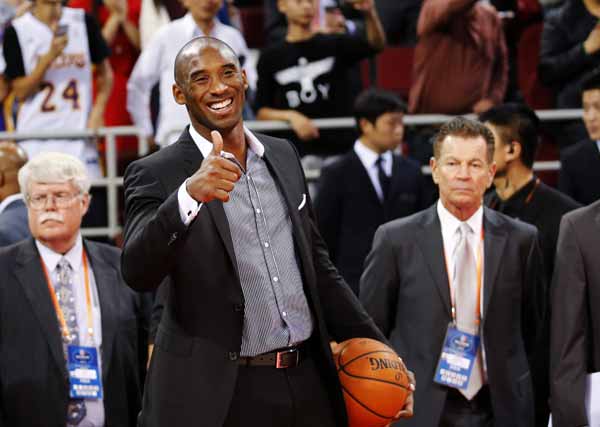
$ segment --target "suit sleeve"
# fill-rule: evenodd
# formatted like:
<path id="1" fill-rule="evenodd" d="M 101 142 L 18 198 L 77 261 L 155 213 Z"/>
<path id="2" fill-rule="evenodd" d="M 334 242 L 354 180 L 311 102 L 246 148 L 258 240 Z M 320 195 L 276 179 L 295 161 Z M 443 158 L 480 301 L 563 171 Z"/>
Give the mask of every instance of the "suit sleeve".
<path id="1" fill-rule="evenodd" d="M 388 236 L 387 228 L 381 225 L 375 233 L 372 249 L 365 261 L 365 268 L 360 281 L 360 301 L 386 337 L 390 337 L 395 322 L 396 312 L 395 305 L 397 300 L 398 286 L 400 281 L 392 244 Z"/>
<path id="2" fill-rule="evenodd" d="M 547 352 L 546 348 L 542 349 L 538 348 L 539 344 L 547 342 L 544 337 L 548 330 L 547 326 L 549 310 L 548 309 L 545 273 L 537 231 L 530 234 L 528 254 L 524 264 L 523 291 L 522 318 L 522 336 L 524 337 L 525 349 L 531 366 L 535 367 L 535 362 L 537 357 L 543 357 Z"/>
<path id="3" fill-rule="evenodd" d="M 155 290 L 167 275 L 171 267 L 179 254 L 178 250 L 187 233 L 187 228 L 181 220 L 176 189 L 170 196 L 159 181 L 148 168 L 138 163 L 133 163 L 127 169 L 124 177 L 125 199 L 125 242 L 121 259 L 121 265 L 124 278 L 128 285 L 137 291 L 146 291 Z"/>
<path id="4" fill-rule="evenodd" d="M 340 201 L 340 191 L 342 186 L 332 168 L 324 168 L 319 179 L 317 195 L 314 202 L 316 216 L 320 232 L 327 245 L 331 259 L 336 260 L 338 252 L 337 244 L 340 231 L 341 206 Z"/>
<path id="5" fill-rule="evenodd" d="M 552 287 L 553 308 L 552 312 L 550 376 L 551 406 L 555 426 L 580 426 L 587 425 L 585 402 L 585 388 L 588 341 L 586 335 L 586 327 L 585 314 L 587 310 L 586 294 L 587 296 L 586 276 L 581 248 L 569 217 L 565 217 L 561 222 Z"/>

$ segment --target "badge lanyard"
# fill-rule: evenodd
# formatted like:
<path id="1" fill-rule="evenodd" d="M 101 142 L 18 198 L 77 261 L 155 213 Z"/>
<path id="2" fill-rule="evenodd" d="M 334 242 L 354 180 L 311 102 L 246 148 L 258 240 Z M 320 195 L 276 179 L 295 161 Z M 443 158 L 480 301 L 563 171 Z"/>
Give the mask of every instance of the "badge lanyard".
<path id="1" fill-rule="evenodd" d="M 84 271 L 84 277 L 86 296 L 87 320 L 87 331 L 90 338 L 94 343 L 93 323 L 93 319 L 91 303 L 91 296 L 89 274 L 89 270 L 85 251 L 82 251 L 82 263 Z M 67 341 L 71 341 L 71 337 L 61 308 L 59 304 L 47 269 L 42 258 L 41 263 L 47 282 L 48 289 L 57 315 L 61 328 L 63 336 Z"/>
<path id="2" fill-rule="evenodd" d="M 476 316 L 476 322 L 478 328 L 481 321 L 481 307 L 480 307 L 482 283 L 483 246 L 484 238 L 484 230 L 482 225 L 481 232 L 481 237 L 477 255 L 476 265 L 477 283 L 477 293 Z M 448 278 L 450 295 L 452 320 L 453 324 L 456 325 L 456 317 L 455 290 L 452 285 L 452 278 L 451 280 L 445 248 L 444 251 L 444 259 Z"/>

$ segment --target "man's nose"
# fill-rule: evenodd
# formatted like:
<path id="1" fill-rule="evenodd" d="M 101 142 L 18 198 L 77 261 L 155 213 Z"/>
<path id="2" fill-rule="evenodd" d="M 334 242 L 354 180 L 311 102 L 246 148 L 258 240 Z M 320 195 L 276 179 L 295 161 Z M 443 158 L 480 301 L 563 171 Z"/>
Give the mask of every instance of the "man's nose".
<path id="1" fill-rule="evenodd" d="M 220 78 L 218 78 L 213 80 L 213 83 L 210 88 L 211 93 L 215 94 L 219 94 L 225 91 L 227 87 L 227 85 L 222 82 Z"/>
<path id="2" fill-rule="evenodd" d="M 469 167 L 467 164 L 460 164 L 457 171 L 457 177 L 462 179 L 466 179 L 470 178 Z"/>

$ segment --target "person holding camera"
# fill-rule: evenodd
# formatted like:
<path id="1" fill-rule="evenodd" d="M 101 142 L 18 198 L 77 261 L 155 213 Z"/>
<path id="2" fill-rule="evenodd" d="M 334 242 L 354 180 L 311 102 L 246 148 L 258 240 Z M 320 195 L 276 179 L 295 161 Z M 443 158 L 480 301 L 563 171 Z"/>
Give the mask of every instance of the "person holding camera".
<path id="1" fill-rule="evenodd" d="M 101 126 L 104 111 L 112 86 L 112 71 L 108 60 L 109 50 L 96 21 L 82 10 L 64 7 L 61 0 L 35 0 L 30 11 L 13 20 L 4 33 L 3 50 L 6 67 L 4 74 L 10 81 L 17 100 L 20 104 L 16 120 L 16 132 L 30 132 L 54 130 L 82 130 L 86 128 L 97 128 Z M 83 160 L 91 178 L 97 178 L 101 176 L 98 152 L 94 141 L 53 139 L 49 140 L 27 140 L 19 142 L 31 159 L 43 151 L 56 151 L 66 153 Z M 95 101 L 92 97 L 92 65 L 95 65 L 96 83 Z"/>

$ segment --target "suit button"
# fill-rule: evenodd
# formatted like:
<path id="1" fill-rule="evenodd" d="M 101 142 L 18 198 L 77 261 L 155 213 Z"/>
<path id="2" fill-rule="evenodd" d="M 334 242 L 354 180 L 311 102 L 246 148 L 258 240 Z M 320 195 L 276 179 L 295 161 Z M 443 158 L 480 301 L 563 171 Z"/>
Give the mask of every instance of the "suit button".
<path id="1" fill-rule="evenodd" d="M 179 233 L 175 232 L 173 233 L 172 233 L 169 239 L 168 245 L 170 245 L 177 239 L 178 235 L 178 234 Z"/>
<path id="2" fill-rule="evenodd" d="M 235 312 L 239 312 L 243 311 L 244 308 L 243 304 L 235 304 L 234 306 L 234 310 Z"/>
<path id="3" fill-rule="evenodd" d="M 229 360 L 234 361 L 238 360 L 238 353 L 236 352 L 228 352 Z"/>

